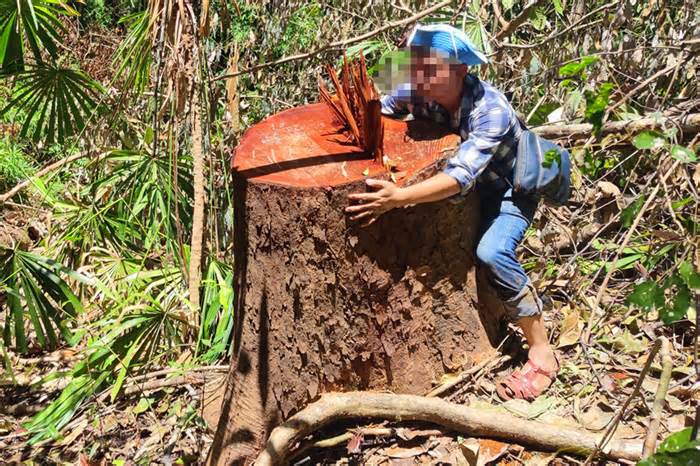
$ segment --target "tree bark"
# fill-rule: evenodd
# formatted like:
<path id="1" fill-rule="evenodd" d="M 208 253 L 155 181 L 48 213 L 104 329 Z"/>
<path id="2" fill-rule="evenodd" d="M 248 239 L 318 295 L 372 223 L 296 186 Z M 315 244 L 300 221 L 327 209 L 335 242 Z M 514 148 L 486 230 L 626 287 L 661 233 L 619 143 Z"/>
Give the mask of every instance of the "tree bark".
<path id="1" fill-rule="evenodd" d="M 475 195 L 388 212 L 366 230 L 349 221 L 343 212 L 348 193 L 364 190 L 364 176 L 386 176 L 384 168 L 347 144 L 347 139 L 332 123 L 331 113 L 325 106 L 318 104 L 285 111 L 248 130 L 234 157 L 234 194 L 235 204 L 234 243 L 236 315 L 232 363 L 217 430 L 207 463 L 213 465 L 248 464 L 256 457 L 273 428 L 325 392 L 356 390 L 389 390 L 400 393 L 421 394 L 430 390 L 446 373 L 453 372 L 492 356 L 498 328 L 499 313 L 478 308 L 473 248 L 478 226 L 478 203 Z M 384 119 L 385 153 L 398 164 L 397 182 L 409 184 L 433 175 L 442 167 L 443 159 L 459 142 L 459 138 L 425 121 L 403 122 Z"/>
<path id="2" fill-rule="evenodd" d="M 199 80 L 195 78 L 192 103 L 192 142 L 193 164 L 193 183 L 194 201 L 192 221 L 192 229 L 188 281 L 189 299 L 195 315 L 198 313 L 200 302 L 200 291 L 202 251 L 204 222 L 204 214 L 206 198 L 205 183 L 205 159 L 201 119 L 202 118 L 200 98 Z"/>

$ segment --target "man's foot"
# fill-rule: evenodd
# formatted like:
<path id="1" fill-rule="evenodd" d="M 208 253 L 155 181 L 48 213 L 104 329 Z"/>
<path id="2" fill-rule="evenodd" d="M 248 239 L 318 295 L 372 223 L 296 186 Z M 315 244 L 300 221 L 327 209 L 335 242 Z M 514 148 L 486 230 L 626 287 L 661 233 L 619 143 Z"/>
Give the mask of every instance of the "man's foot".
<path id="1" fill-rule="evenodd" d="M 504 401 L 516 398 L 532 401 L 546 390 L 554 381 L 559 368 L 559 363 L 555 354 L 549 346 L 544 347 L 534 347 L 529 350 L 529 358 L 524 366 L 497 382 L 497 394 Z"/>

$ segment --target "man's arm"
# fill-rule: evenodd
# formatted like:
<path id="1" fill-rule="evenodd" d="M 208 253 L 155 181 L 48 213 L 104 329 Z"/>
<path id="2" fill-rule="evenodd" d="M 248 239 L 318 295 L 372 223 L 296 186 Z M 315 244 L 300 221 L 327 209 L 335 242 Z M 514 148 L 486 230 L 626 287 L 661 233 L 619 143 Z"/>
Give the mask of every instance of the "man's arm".
<path id="1" fill-rule="evenodd" d="M 397 117 L 406 115 L 410 112 L 409 105 L 411 102 L 411 96 L 410 89 L 404 85 L 399 87 L 390 93 L 384 95 L 380 98 L 381 106 L 381 112 L 383 115 Z"/>
<path id="2" fill-rule="evenodd" d="M 363 203 L 347 207 L 346 212 L 353 214 L 351 220 L 362 220 L 365 226 L 374 222 L 383 213 L 394 208 L 408 205 L 442 200 L 458 193 L 466 194 L 489 163 L 495 149 L 510 129 L 511 123 L 510 115 L 507 110 L 491 109 L 491 111 L 475 111 L 472 117 L 472 131 L 468 139 L 461 144 L 455 156 L 449 159 L 445 171 L 424 181 L 408 187 L 398 187 L 393 183 L 385 181 L 367 179 L 368 186 L 378 191 L 368 193 L 356 193 L 348 195 L 350 200 Z"/>
<path id="3" fill-rule="evenodd" d="M 371 225 L 381 214 L 395 208 L 415 204 L 438 201 L 454 195 L 460 192 L 460 186 L 456 179 L 444 173 L 440 173 L 428 179 L 408 187 L 399 187 L 392 182 L 367 178 L 366 185 L 377 190 L 376 192 L 348 194 L 349 200 L 362 202 L 362 204 L 348 206 L 345 211 L 352 214 L 351 220 L 363 220 L 363 226 Z"/>

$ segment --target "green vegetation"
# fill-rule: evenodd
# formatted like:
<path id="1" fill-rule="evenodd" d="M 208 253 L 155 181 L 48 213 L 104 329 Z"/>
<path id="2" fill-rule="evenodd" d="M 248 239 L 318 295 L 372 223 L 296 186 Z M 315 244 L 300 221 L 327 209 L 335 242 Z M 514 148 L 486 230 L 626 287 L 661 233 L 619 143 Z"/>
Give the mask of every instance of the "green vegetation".
<path id="1" fill-rule="evenodd" d="M 81 417 L 96 423 L 105 405 L 121 400 L 134 377 L 165 368 L 183 372 L 202 365 L 225 364 L 231 354 L 235 311 L 230 156 L 244 130 L 273 113 L 317 100 L 317 81 L 324 63 L 341 64 L 339 49 L 240 75 L 236 89 L 240 103 L 232 116 L 224 78 L 236 48 L 239 71 L 375 30 L 386 22 L 410 16 L 400 5 L 419 11 L 427 2 L 376 2 L 360 7 L 331 2 L 301 2 L 277 12 L 272 1 L 211 0 L 207 33 L 185 28 L 190 16 L 180 15 L 178 2 L 111 1 L 0 0 L 0 195 L 31 177 L 31 186 L 0 205 L 0 353 L 3 359 L 2 384 L 15 384 L 20 358 L 40 357 L 54 350 L 72 349 L 81 356 L 70 365 L 32 379 L 32 390 L 58 386 L 61 390 L 42 397 L 43 410 L 24 422 L 23 440 L 42 445 L 68 437 Z M 575 162 L 572 204 L 555 211 L 542 207 L 525 239 L 526 267 L 538 289 L 546 289 L 558 303 L 551 314 L 556 336 L 578 343 L 584 327 L 592 333 L 588 347 L 568 352 L 558 394 L 575 400 L 576 409 L 601 404 L 618 409 L 621 394 L 630 393 L 629 377 L 609 382 L 623 372 L 637 374 L 640 354 L 660 335 L 673 336 L 678 385 L 687 388 L 696 377 L 688 356 L 695 337 L 696 301 L 700 289 L 697 137 L 678 129 L 678 120 L 666 120 L 661 128 L 611 134 L 601 131 L 608 122 L 697 112 L 697 64 L 686 55 L 696 15 L 682 2 L 636 2 L 618 10 L 601 2 L 544 2 L 505 40 L 494 41 L 495 33 L 520 14 L 527 2 L 499 1 L 499 20 L 491 2 L 470 2 L 463 8 L 456 3 L 420 21 L 449 22 L 464 29 L 495 64 L 473 71 L 512 94 L 512 101 L 529 125 L 591 123 L 594 133 L 566 140 Z M 407 59 L 396 45 L 406 30 L 392 29 L 347 47 L 348 56 L 364 53 L 373 77 Z M 642 466 L 697 463 L 697 443 L 687 429 L 670 436 Z M 179 427 L 201 425 L 198 405 L 166 406 L 163 398 L 150 394 L 133 401 L 133 413 L 177 413 Z M 35 220 L 46 226 L 30 244 L 11 244 L 8 216 L 19 213 L 29 219 L 19 230 Z M 203 257 L 192 259 L 201 265 L 200 299 L 193 299 L 189 282 L 193 237 L 203 234 Z M 108 455 L 108 448 L 96 442 L 83 450 L 90 460 Z M 627 96 L 643 80 L 673 64 L 680 65 Z M 194 203 L 205 198 L 204 225 L 195 225 Z M 200 112 L 201 145 L 193 141 L 195 109 Z M 43 177 L 32 178 L 41 167 L 54 163 L 61 165 Z M 196 172 L 206 175 L 201 192 L 195 184 Z M 200 19 L 202 5 L 184 1 Z M 105 72 L 109 79 L 97 79 L 95 70 Z M 169 7 L 167 18 L 155 4 Z M 616 397 L 600 398 L 610 389 Z M 83 157 L 61 166 L 62 160 Z"/>
<path id="2" fill-rule="evenodd" d="M 0 191 L 4 192 L 25 179 L 31 176 L 35 170 L 34 163 L 18 144 L 14 142 L 9 136 L 0 139 Z"/>

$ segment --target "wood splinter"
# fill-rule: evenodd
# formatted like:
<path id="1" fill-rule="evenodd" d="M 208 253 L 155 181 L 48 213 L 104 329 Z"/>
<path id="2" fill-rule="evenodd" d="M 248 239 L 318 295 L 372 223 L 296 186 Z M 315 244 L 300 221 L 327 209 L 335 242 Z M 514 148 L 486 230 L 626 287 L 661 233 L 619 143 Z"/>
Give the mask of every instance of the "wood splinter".
<path id="1" fill-rule="evenodd" d="M 384 139 L 384 130 L 382 121 L 380 96 L 368 74 L 364 55 L 360 53 L 359 59 L 349 61 L 344 55 L 342 72 L 340 78 L 332 66 L 326 65 L 326 70 L 336 90 L 336 94 L 331 94 L 320 76 L 318 81 L 321 101 L 328 105 L 338 123 L 348 130 L 352 142 L 362 149 L 378 163 L 389 169 L 391 165 L 384 155 L 383 143 Z"/>

